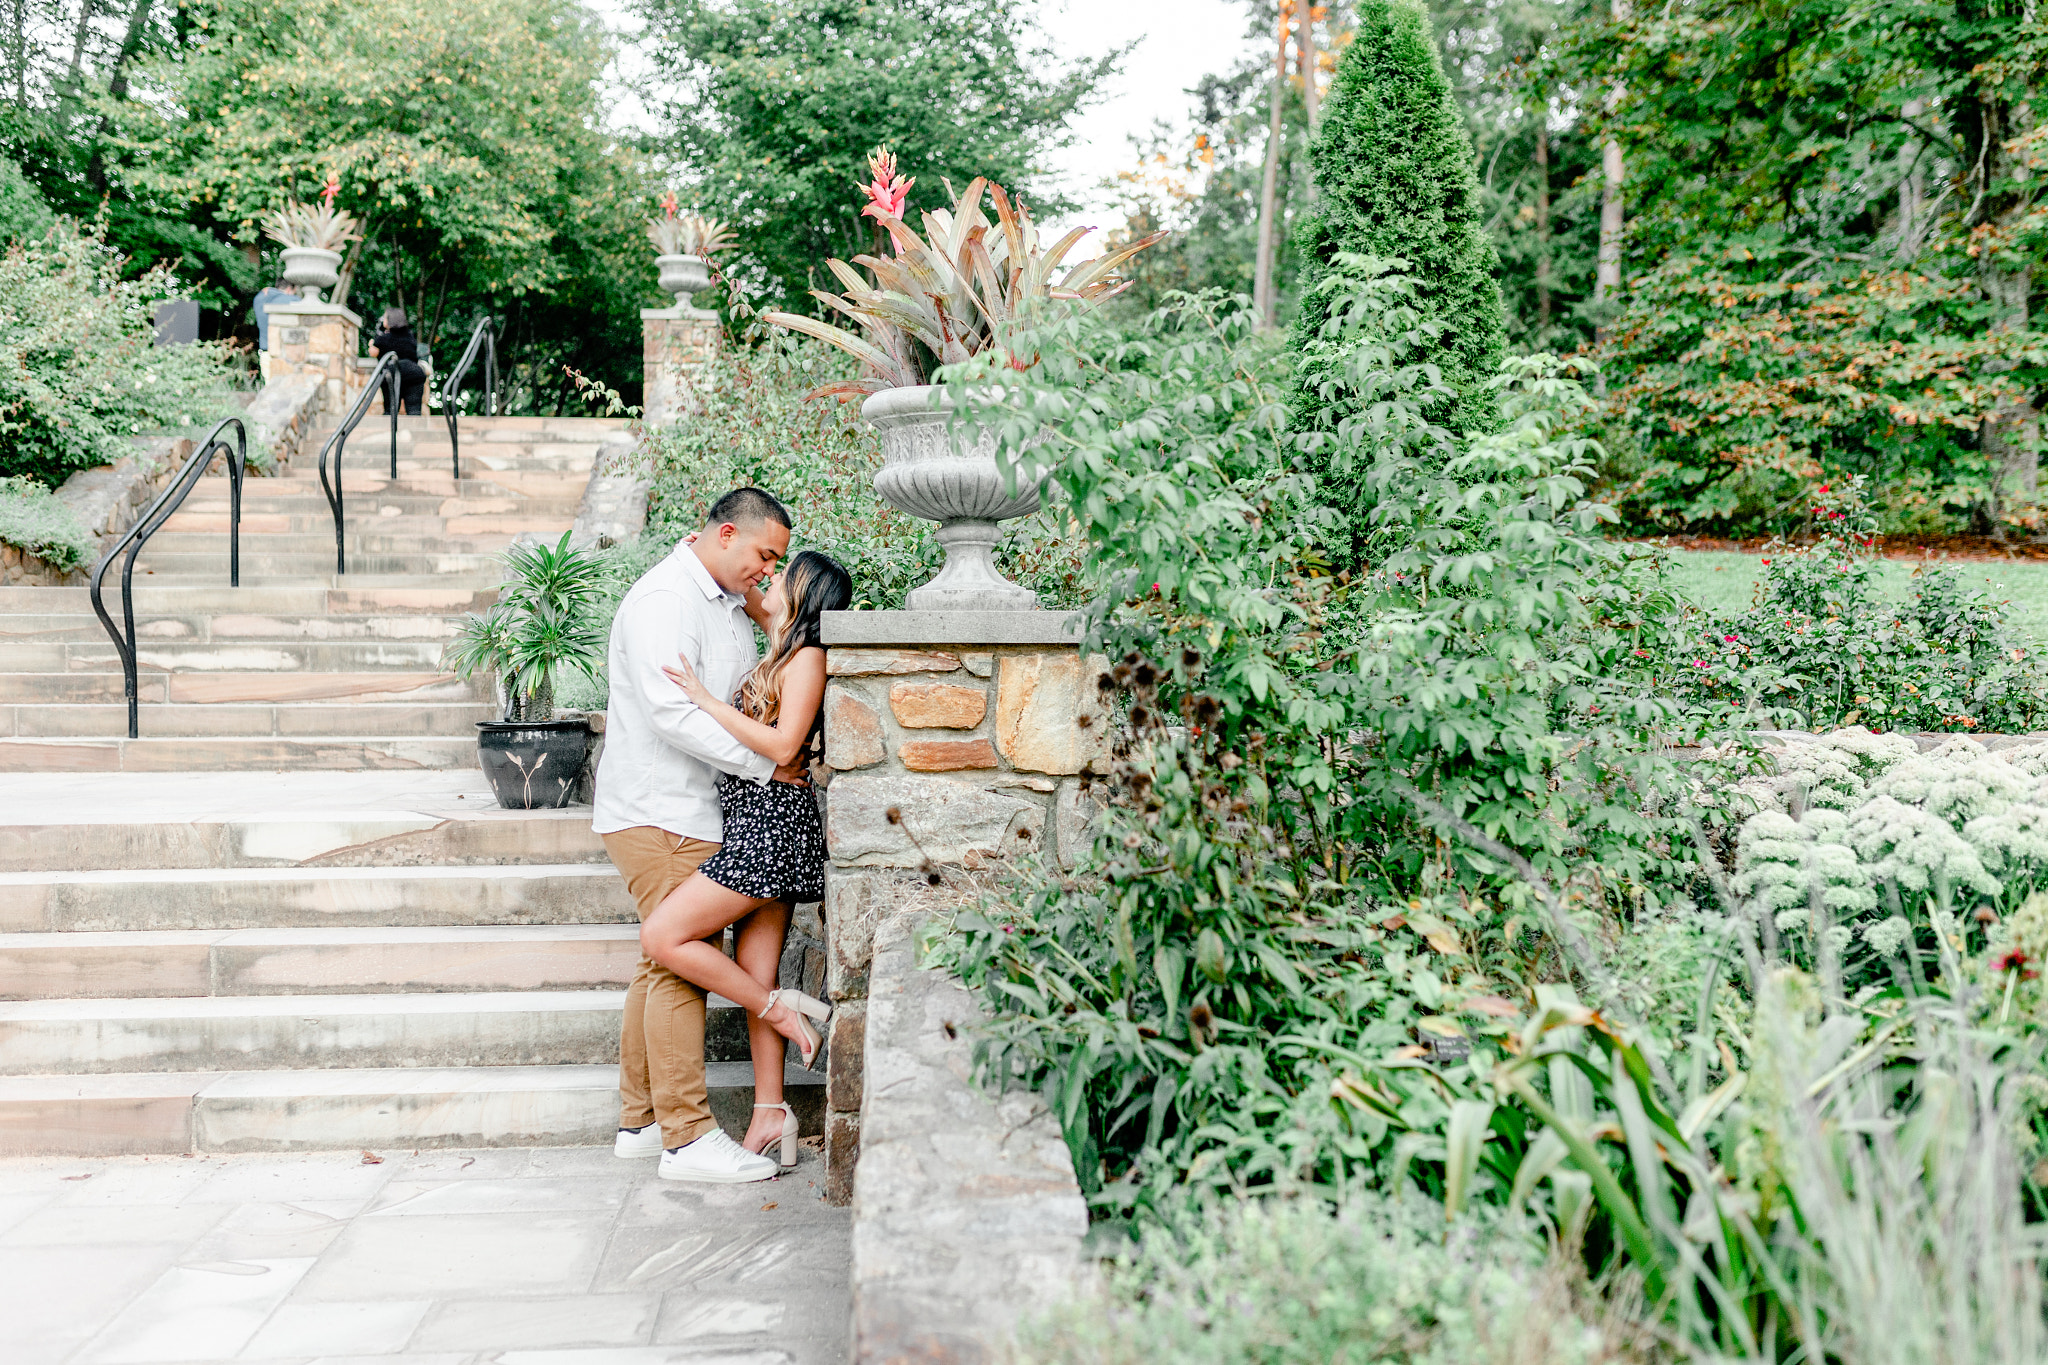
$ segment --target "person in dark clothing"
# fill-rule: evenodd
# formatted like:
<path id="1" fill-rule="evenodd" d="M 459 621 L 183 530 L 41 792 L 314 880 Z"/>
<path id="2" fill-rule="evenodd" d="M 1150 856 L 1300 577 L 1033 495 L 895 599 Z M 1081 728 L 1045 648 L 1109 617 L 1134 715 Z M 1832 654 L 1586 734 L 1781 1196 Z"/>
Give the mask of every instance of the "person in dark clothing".
<path id="1" fill-rule="evenodd" d="M 384 311 L 381 327 L 371 342 L 372 353 L 380 357 L 388 353 L 396 355 L 402 410 L 407 415 L 421 415 L 427 373 L 419 361 L 419 347 L 403 309 L 395 306 Z"/>

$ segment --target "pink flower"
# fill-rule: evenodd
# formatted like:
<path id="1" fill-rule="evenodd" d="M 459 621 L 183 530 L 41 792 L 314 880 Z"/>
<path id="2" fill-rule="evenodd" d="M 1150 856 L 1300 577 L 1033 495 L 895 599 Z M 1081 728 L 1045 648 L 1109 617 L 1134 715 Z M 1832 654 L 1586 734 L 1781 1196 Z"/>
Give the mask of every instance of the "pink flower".
<path id="1" fill-rule="evenodd" d="M 1697 667 L 1706 668 L 1709 666 L 1706 660 L 1701 659 L 1695 661 Z"/>
<path id="2" fill-rule="evenodd" d="M 679 204 L 676 193 L 672 188 L 665 192 L 660 201 L 660 205 L 666 218 L 673 219 L 678 216 Z"/>
<path id="3" fill-rule="evenodd" d="M 326 206 L 331 209 L 340 189 L 338 173 L 331 173 L 323 188 L 322 196 Z"/>
<path id="4" fill-rule="evenodd" d="M 904 178 L 898 174 L 896 160 L 893 153 L 884 148 L 877 148 L 869 154 L 870 183 L 860 186 L 870 201 L 861 211 L 861 216 L 872 216 L 879 222 L 902 219 L 908 192 L 915 182 L 913 178 Z"/>
<path id="5" fill-rule="evenodd" d="M 1738 637 L 1734 635 L 1725 635 L 1723 638 L 1725 643 L 1734 643 L 1738 642 Z"/>

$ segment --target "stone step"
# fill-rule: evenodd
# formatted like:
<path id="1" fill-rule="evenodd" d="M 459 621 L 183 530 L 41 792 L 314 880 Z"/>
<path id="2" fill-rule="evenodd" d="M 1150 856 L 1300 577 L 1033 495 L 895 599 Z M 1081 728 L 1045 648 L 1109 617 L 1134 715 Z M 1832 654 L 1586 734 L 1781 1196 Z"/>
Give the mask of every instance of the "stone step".
<path id="1" fill-rule="evenodd" d="M 413 671 L 359 672 L 214 672 L 168 673 L 139 667 L 136 694 L 143 703 L 272 703 L 335 700 L 440 702 L 487 702 L 493 699 L 491 684 L 481 675 L 465 681 L 445 672 Z M 110 665 L 105 672 L 0 673 L 0 704 L 125 702 L 125 686 L 122 674 Z"/>
<path id="2" fill-rule="evenodd" d="M 183 1153 L 590 1145 L 609 1142 L 619 1119 L 616 1063 L 603 1065 L 68 1075 L 0 1078 L 0 1156 L 98 1156 Z M 709 1064 L 707 1079 L 713 1113 L 728 1132 L 742 1133 L 751 1118 L 753 1072 L 745 1062 Z M 785 1072 L 785 1090 L 807 1136 L 822 1132 L 824 1076 L 790 1065 Z"/>
<path id="3" fill-rule="evenodd" d="M 624 992 L 619 990 L 532 991 L 208 997 L 165 999 L 0 1001 L 0 1075 L 99 1074 L 122 1072 L 597 1064 L 616 1060 Z"/>
<path id="4" fill-rule="evenodd" d="M 395 507 L 356 509 L 348 518 L 350 534 L 375 531 L 382 534 L 504 536 L 558 532 L 573 520 L 576 508 L 551 509 L 523 503 L 510 507 L 478 500 L 464 504 L 468 510 L 446 511 L 444 499 L 441 506 L 428 510 L 410 511 Z M 322 537 L 331 542 L 333 521 L 325 511 L 245 510 L 240 526 L 243 537 Z M 172 535 L 201 535 L 217 539 L 227 534 L 231 519 L 227 507 L 193 509 L 188 506 L 168 520 L 151 541 L 153 545 Z"/>
<path id="5" fill-rule="evenodd" d="M 348 734 L 360 737 L 474 737 L 476 722 L 496 719 L 500 710 L 492 703 L 361 702 L 344 704 L 153 704 L 140 716 L 141 727 L 149 738 L 234 737 L 320 738 Z M 124 738 L 128 719 L 124 703 L 95 704 L 0 705 L 0 737 L 39 738 Z"/>
<path id="6" fill-rule="evenodd" d="M 409 770 L 474 769 L 477 763 L 475 738 L 383 736 L 338 736 L 300 739 L 229 736 L 202 738 L 153 738 L 148 735 L 146 710 L 139 723 L 142 739 L 0 739 L 0 773 L 142 773 L 313 770 L 351 771 L 397 769 Z"/>
<path id="7" fill-rule="evenodd" d="M 587 806 L 518 812 L 497 808 L 481 772 L 474 768 L 457 771 L 244 773 L 47 774 L 16 776 L 0 819 L 0 872 L 154 869 L 364 867 L 591 864 L 610 867 Z M 309 923 L 333 923 L 325 914 Z"/>
<path id="8" fill-rule="evenodd" d="M 352 558 L 357 555 L 486 555 L 500 553 L 515 533 L 446 534 L 439 531 L 407 532 L 386 529 L 387 520 L 369 517 L 350 520 L 344 544 Z M 304 532 L 244 534 L 240 550 L 245 565 L 261 558 L 296 555 L 324 550 L 331 556 L 332 540 L 331 522 L 327 528 Z M 166 530 L 150 538 L 140 562 L 149 564 L 156 556 L 217 555 L 225 562 L 228 546 L 225 532 L 181 532 Z M 552 525 L 566 530 L 568 520 L 535 519 L 541 532 Z"/>
<path id="9" fill-rule="evenodd" d="M 494 573 L 502 580 L 503 564 L 494 552 L 452 552 L 416 553 L 347 553 L 348 574 L 436 577 L 444 575 L 485 576 Z M 153 545 L 146 547 L 138 561 L 136 575 L 225 584 L 229 575 L 228 548 L 223 541 L 214 551 L 187 553 L 161 552 Z M 244 581 L 275 577 L 305 577 L 334 572 L 335 558 L 331 542 L 324 548 L 314 541 L 303 549 L 280 552 L 243 550 L 239 571 Z"/>
<path id="10" fill-rule="evenodd" d="M 418 614 L 440 615 L 482 610 L 495 600 L 503 569 L 497 575 L 426 579 L 416 575 L 381 576 L 351 573 L 338 579 L 333 574 L 329 572 L 290 579 L 272 579 L 231 587 L 224 582 L 199 584 L 159 583 L 138 573 L 134 597 L 139 628 L 154 617 L 228 614 L 391 615 Z M 0 616 L 69 613 L 94 618 L 87 586 L 33 587 L 0 585 Z M 104 605 L 119 622 L 119 574 L 111 574 L 103 589 Z"/>
<path id="11" fill-rule="evenodd" d="M 0 934 L 0 1000 L 86 999 L 365 993 L 622 989 L 630 983 L 640 956 L 637 924 L 391 927 Z"/>
<path id="12" fill-rule="evenodd" d="M 138 616 L 137 637 L 146 645 L 158 642 L 233 642 L 380 640 L 445 640 L 461 629 L 460 615 L 354 615 L 237 613 Z M 0 614 L 0 645 L 64 642 L 107 642 L 110 638 L 97 616 L 83 613 Z M 1 656 L 11 663 L 14 655 Z"/>
<path id="13" fill-rule="evenodd" d="M 0 872 L 0 932 L 151 931 L 361 926 L 365 927 L 636 923 L 636 912 L 622 880 L 607 861 L 505 866 L 415 866 L 108 868 L 84 871 L 49 870 Z M 245 841 L 260 835 L 283 841 L 295 833 L 290 825 L 272 832 L 245 825 L 238 833 Z"/>
<path id="14" fill-rule="evenodd" d="M 168 643 L 145 637 L 138 642 L 136 661 L 139 672 L 227 674 L 282 672 L 319 674 L 432 672 L 439 669 L 444 648 L 442 641 L 362 640 L 349 641 Z M 6 667 L 18 674 L 81 673 L 119 673 L 120 656 L 103 632 L 99 641 L 15 643 L 7 650 Z"/>

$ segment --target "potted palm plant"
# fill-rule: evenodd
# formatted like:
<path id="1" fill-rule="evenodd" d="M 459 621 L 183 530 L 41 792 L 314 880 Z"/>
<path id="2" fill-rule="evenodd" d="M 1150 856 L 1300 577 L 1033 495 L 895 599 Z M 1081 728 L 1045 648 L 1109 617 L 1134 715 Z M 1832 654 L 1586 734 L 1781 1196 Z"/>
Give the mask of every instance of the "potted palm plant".
<path id="1" fill-rule="evenodd" d="M 359 223 L 352 215 L 333 206 L 340 187 L 337 178 L 328 179 L 319 206 L 309 206 L 292 201 L 262 219 L 264 234 L 284 246 L 282 273 L 286 280 L 305 291 L 310 301 L 320 302 L 322 292 L 338 282 L 342 248 L 361 237 Z"/>
<path id="2" fill-rule="evenodd" d="M 503 555 L 510 574 L 497 602 L 485 613 L 469 615 L 445 650 L 445 664 L 465 679 L 483 671 L 494 675 L 505 703 L 501 720 L 478 722 L 480 762 L 501 807 L 517 810 L 566 806 L 590 748 L 588 721 L 555 719 L 554 678 L 559 669 L 575 669 L 592 678 L 604 658 L 606 639 L 601 611 L 605 566 L 599 554 L 571 547 L 569 532 L 557 543 L 516 545 Z"/>
<path id="3" fill-rule="evenodd" d="M 859 324 L 862 336 L 814 318 L 771 310 L 764 319 L 839 346 L 864 362 L 859 378 L 820 387 L 812 396 L 863 397 L 862 414 L 881 435 L 885 462 L 874 483 L 881 498 L 910 515 L 937 522 L 947 559 L 933 580 L 905 596 L 908 608 L 944 610 L 1027 610 L 1037 607 L 1035 594 L 1001 576 L 992 561 L 1000 522 L 1038 510 L 1041 479 L 1032 471 L 1005 472 L 996 465 L 993 436 L 955 419 L 937 371 L 999 345 L 1015 325 L 1041 315 L 1049 306 L 1092 307 L 1129 287 L 1119 267 L 1167 234 L 1158 232 L 1062 270 L 1063 261 L 1090 229 L 1076 227 L 1046 248 L 1022 200 L 1013 201 L 1000 186 L 976 177 L 951 208 L 924 213 L 922 235 L 903 220 L 912 179 L 900 176 L 893 153 L 879 148 L 870 155 L 864 215 L 874 218 L 892 240 L 893 254 L 826 262 L 846 292 L 812 291 L 814 297 Z M 986 193 L 997 217 L 992 224 L 981 208 Z"/>
<path id="4" fill-rule="evenodd" d="M 667 192 L 661 202 L 663 215 L 649 220 L 648 237 L 657 250 L 660 289 L 676 296 L 679 307 L 691 307 L 691 294 L 709 284 L 709 256 L 734 244 L 730 231 L 725 223 L 693 213 L 680 213 L 674 191 Z"/>

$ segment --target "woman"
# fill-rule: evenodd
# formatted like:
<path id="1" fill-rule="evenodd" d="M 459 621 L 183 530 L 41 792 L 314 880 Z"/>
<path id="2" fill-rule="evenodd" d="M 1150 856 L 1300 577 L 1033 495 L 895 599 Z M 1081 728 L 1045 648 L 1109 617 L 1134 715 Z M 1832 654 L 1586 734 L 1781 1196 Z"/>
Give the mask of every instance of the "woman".
<path id="1" fill-rule="evenodd" d="M 404 310 L 395 306 L 386 310 L 381 320 L 381 330 L 376 333 L 371 343 L 371 351 L 380 358 L 388 353 L 397 356 L 400 404 L 405 415 L 421 415 L 426 375 L 424 367 L 418 362 L 419 348 Z M 387 411 L 390 399 L 388 389 L 385 396 Z"/>
<path id="2" fill-rule="evenodd" d="M 800 991 L 773 989 L 793 905 L 822 899 L 826 843 L 809 781 L 772 780 L 762 786 L 725 774 L 718 786 L 724 829 L 722 848 L 661 902 L 643 924 L 641 943 L 646 954 L 687 981 L 732 1000 L 747 1011 L 755 1077 L 756 1111 L 743 1145 L 760 1155 L 779 1138 L 781 1167 L 795 1166 L 799 1125 L 783 1094 L 784 1039 L 797 1043 L 804 1066 L 810 1067 L 823 1040 L 811 1021 L 829 1017 L 828 1007 Z M 823 553 L 805 550 L 792 558 L 757 604 L 748 608 L 770 635 L 767 656 L 742 683 L 732 703 L 709 693 L 684 658 L 664 671 L 743 745 L 773 760 L 779 769 L 805 771 L 817 755 L 826 671 L 819 616 L 849 606 L 853 588 L 848 573 Z M 718 942 L 727 926 L 734 926 L 737 962 L 726 957 Z"/>

